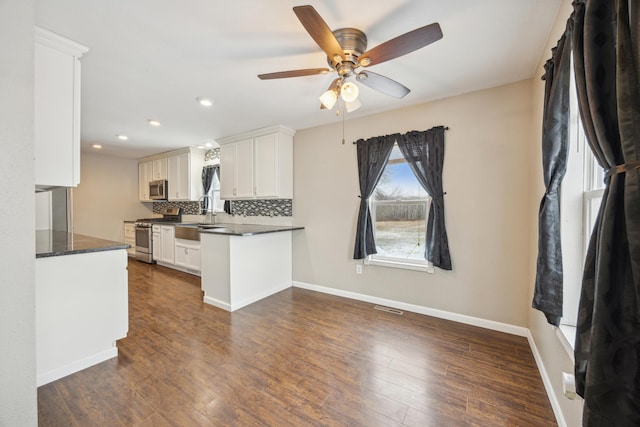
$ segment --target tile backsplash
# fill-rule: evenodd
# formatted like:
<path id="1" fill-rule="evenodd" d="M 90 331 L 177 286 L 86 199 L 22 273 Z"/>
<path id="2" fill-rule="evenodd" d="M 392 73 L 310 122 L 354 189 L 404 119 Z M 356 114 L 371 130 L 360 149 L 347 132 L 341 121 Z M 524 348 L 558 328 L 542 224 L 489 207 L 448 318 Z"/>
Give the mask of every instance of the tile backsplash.
<path id="1" fill-rule="evenodd" d="M 292 217 L 292 199 L 261 199 L 257 200 L 239 200 L 231 201 L 231 214 L 235 216 L 237 215 L 242 216 L 287 217 Z M 180 207 L 183 215 L 200 215 L 200 202 L 185 202 L 159 201 L 153 203 L 153 213 L 159 214 L 165 208 L 173 208 Z"/>
<path id="2" fill-rule="evenodd" d="M 292 217 L 292 199 L 262 199 L 258 200 L 239 200 L 231 202 L 231 215 L 252 216 L 265 216 L 272 217 L 279 216 Z"/>

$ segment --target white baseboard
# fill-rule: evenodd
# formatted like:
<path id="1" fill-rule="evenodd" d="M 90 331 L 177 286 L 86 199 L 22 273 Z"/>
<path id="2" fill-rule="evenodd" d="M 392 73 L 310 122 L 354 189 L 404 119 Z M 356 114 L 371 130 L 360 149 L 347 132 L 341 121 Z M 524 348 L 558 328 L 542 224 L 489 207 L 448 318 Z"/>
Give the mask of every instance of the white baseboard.
<path id="1" fill-rule="evenodd" d="M 230 304 L 224 302 L 205 295 L 203 298 L 203 302 L 221 309 L 228 311 L 232 311 L 231 308 Z"/>
<path id="2" fill-rule="evenodd" d="M 294 281 L 292 286 L 296 287 L 319 292 L 376 304 L 416 313 L 453 321 L 519 336 L 526 337 L 530 334 L 527 328 L 479 318 L 416 305 L 352 292 Z"/>
<path id="3" fill-rule="evenodd" d="M 527 338 L 539 371 L 554 413 L 559 427 L 567 427 L 567 424 L 562 412 L 558 398 L 554 391 L 550 378 L 542 360 L 542 358 L 537 348 L 534 338 L 530 331 L 528 331 Z"/>
<path id="4" fill-rule="evenodd" d="M 240 309 L 253 303 L 289 288 L 293 286 L 291 282 L 287 282 L 259 294 L 254 295 L 242 301 L 235 303 L 230 304 L 220 300 L 215 299 L 205 295 L 202 302 L 215 306 L 224 310 L 232 312 Z"/>
<path id="5" fill-rule="evenodd" d="M 37 385 L 38 387 L 49 383 L 97 364 L 117 356 L 119 351 L 115 345 L 110 348 L 85 358 L 66 365 L 44 373 L 37 376 Z"/>

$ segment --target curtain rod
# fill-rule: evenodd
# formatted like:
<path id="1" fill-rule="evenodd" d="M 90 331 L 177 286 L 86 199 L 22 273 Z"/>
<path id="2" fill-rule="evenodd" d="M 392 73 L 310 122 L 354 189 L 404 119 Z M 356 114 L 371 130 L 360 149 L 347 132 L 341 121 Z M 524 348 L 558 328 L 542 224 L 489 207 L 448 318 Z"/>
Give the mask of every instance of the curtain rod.
<path id="1" fill-rule="evenodd" d="M 451 128 L 447 127 L 444 127 L 444 130 L 448 130 Z M 352 143 L 353 145 L 357 144 L 357 141 L 355 141 Z"/>

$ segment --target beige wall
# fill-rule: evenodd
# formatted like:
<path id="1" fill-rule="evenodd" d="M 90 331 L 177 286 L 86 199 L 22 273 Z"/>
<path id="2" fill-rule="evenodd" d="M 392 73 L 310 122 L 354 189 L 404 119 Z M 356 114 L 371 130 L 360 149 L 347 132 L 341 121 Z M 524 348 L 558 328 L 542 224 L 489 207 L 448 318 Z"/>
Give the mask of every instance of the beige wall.
<path id="1" fill-rule="evenodd" d="M 562 391 L 562 372 L 573 373 L 573 362 L 568 354 L 561 345 L 553 327 L 549 325 L 541 312 L 529 308 L 529 327 L 535 343 L 555 393 L 555 397 L 560 405 L 567 426 L 576 426 L 581 425 L 582 400 L 577 400 L 572 401 L 565 398 Z M 533 80 L 532 90 L 533 118 L 534 125 L 532 133 L 531 154 L 531 181 L 529 207 L 530 212 L 537 212 L 544 189 L 541 162 L 542 157 L 541 146 L 541 129 L 544 91 L 544 82 L 539 78 L 543 73 L 543 64 L 551 55 L 550 49 L 555 46 L 565 29 L 567 20 L 572 10 L 571 1 L 565 0 L 562 4 L 556 21 L 537 69 L 536 76 Z M 530 226 L 530 252 L 529 265 L 530 277 L 528 281 L 530 287 L 527 302 L 532 300 L 535 278 L 535 269 L 537 249 L 537 238 L 538 226 L 537 216 L 532 219 Z"/>
<path id="2" fill-rule="evenodd" d="M 0 354 L 0 426 L 37 426 L 36 366 L 35 351 L 35 205 L 33 122 L 33 45 L 34 5 L 32 0 L 0 0 L 0 182 L 4 184 L 0 188 L 0 234 L 3 244 L 0 250 L 0 336 L 2 340 L 2 350 Z"/>
<path id="3" fill-rule="evenodd" d="M 85 152 L 81 153 L 81 181 L 79 186 L 73 190 L 74 208 L 74 231 L 77 233 L 115 241 L 123 241 L 123 221 L 152 216 L 152 203 L 142 203 L 138 201 L 138 169 L 136 160 L 122 158 Z"/>
<path id="4" fill-rule="evenodd" d="M 529 201 L 529 171 L 532 115 L 530 98 L 532 81 L 528 80 L 512 84 L 345 122 L 346 144 L 342 146 L 342 122 L 337 118 L 335 124 L 298 131 L 294 143 L 294 222 L 306 227 L 304 232 L 294 233 L 293 280 L 307 283 L 524 327 L 528 326 L 530 226 L 533 217 Z M 435 274 L 364 265 L 363 275 L 356 275 L 353 251 L 359 196 L 354 139 L 413 130 L 425 130 L 438 125 L 447 125 L 444 177 L 446 220 L 454 271 L 448 272 L 437 269 Z"/>

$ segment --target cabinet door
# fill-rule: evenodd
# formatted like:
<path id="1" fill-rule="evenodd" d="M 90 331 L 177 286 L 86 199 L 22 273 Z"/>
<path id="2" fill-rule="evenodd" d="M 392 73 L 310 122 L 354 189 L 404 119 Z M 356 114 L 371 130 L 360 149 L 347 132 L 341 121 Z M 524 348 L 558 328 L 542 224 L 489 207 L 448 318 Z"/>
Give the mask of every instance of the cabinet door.
<path id="1" fill-rule="evenodd" d="M 167 180 L 167 158 L 162 158 L 160 159 L 156 159 L 152 161 L 152 171 L 153 180 Z"/>
<path id="2" fill-rule="evenodd" d="M 201 268 L 200 263 L 201 265 L 200 247 L 198 244 L 198 246 L 193 245 L 189 250 L 188 255 L 188 260 L 189 268 L 196 271 L 200 272 Z"/>
<path id="3" fill-rule="evenodd" d="M 139 170 L 139 201 L 150 201 L 149 190 L 149 183 L 152 179 L 152 161 L 144 162 L 138 164 Z"/>
<path id="4" fill-rule="evenodd" d="M 66 52 L 36 43 L 34 57 L 34 129 L 35 185 L 76 187 L 80 180 L 80 118 L 79 114 L 80 90 L 80 66 L 77 58 Z"/>
<path id="5" fill-rule="evenodd" d="M 161 260 L 166 263 L 171 264 L 175 264 L 175 249 L 174 226 L 162 226 L 161 229 L 162 252 L 162 256 Z"/>
<path id="6" fill-rule="evenodd" d="M 189 192 L 190 188 L 190 184 L 189 153 L 168 157 L 168 200 L 178 201 L 183 200 L 190 200 L 190 196 Z"/>
<path id="7" fill-rule="evenodd" d="M 254 184 L 254 160 L 253 139 L 236 142 L 236 153 L 235 174 L 236 178 L 235 195 L 238 198 L 253 198 L 255 193 Z"/>
<path id="8" fill-rule="evenodd" d="M 254 143 L 254 173 L 255 171 L 254 184 L 255 196 L 259 198 L 270 197 L 278 197 L 278 177 L 279 166 L 278 161 L 279 157 L 278 148 L 278 136 L 276 133 L 255 138 Z"/>
<path id="9" fill-rule="evenodd" d="M 176 239 L 175 248 L 175 265 L 181 267 L 194 271 L 200 272 L 200 245 L 196 242 L 185 241 L 181 239 Z"/>
<path id="10" fill-rule="evenodd" d="M 158 260 L 162 260 L 162 237 L 161 232 L 157 231 L 159 232 L 154 231 L 152 234 L 152 242 L 153 260 L 158 261 Z"/>
<path id="11" fill-rule="evenodd" d="M 229 144 L 220 146 L 220 198 L 224 200 L 235 199 L 235 166 L 236 148 L 235 144 Z"/>

